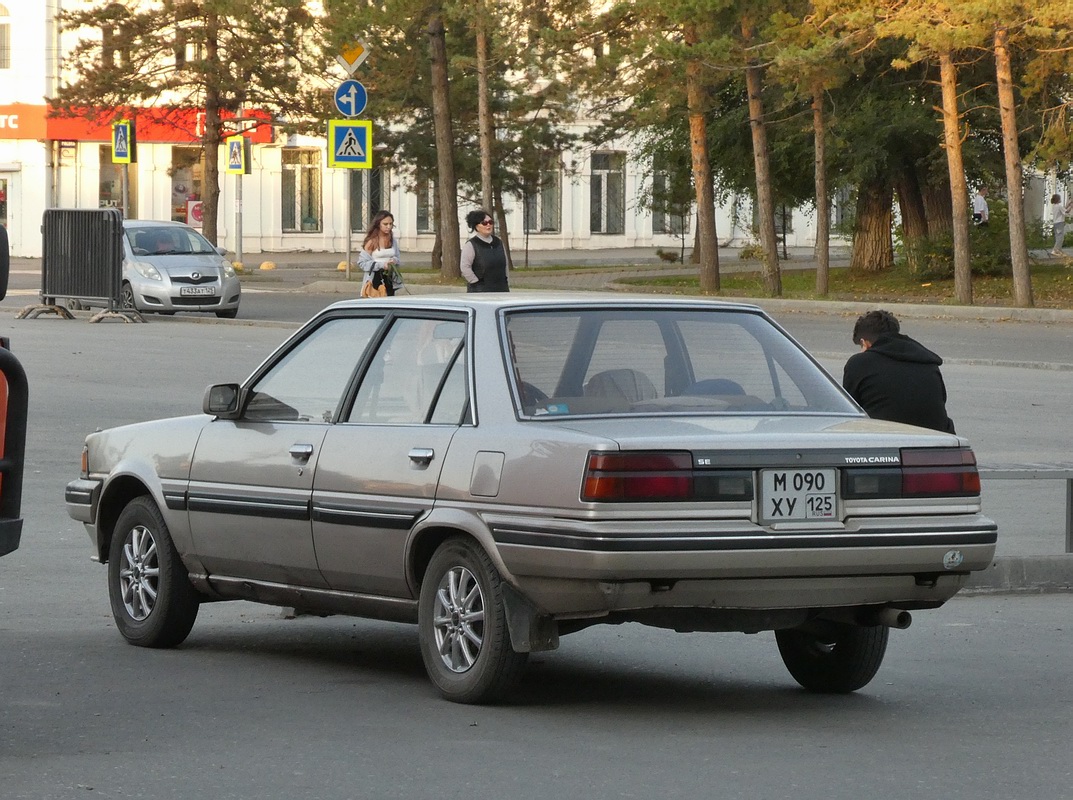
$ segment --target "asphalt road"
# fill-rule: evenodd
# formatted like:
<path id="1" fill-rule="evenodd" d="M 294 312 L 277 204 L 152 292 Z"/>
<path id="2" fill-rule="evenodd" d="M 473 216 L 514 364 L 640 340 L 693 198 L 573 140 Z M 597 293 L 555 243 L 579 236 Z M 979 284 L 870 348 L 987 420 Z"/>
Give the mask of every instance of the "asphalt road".
<path id="1" fill-rule="evenodd" d="M 1069 756 L 1073 595 L 983 596 L 956 599 L 940 610 L 916 613 L 912 629 L 894 632 L 887 660 L 873 683 L 852 697 L 815 697 L 798 690 L 784 669 L 770 635 L 679 634 L 630 626 L 591 629 L 565 639 L 560 651 L 538 655 L 516 705 L 490 708 L 463 707 L 439 701 L 424 676 L 413 628 L 344 618 L 283 620 L 276 609 L 240 603 L 206 606 L 187 644 L 173 652 L 136 649 L 123 643 L 110 619 L 103 566 L 91 563 L 88 537 L 63 511 L 63 485 L 76 475 L 83 434 L 94 428 L 198 410 L 208 383 L 242 379 L 305 317 L 298 307 L 320 307 L 337 297 L 249 294 L 238 322 L 195 324 L 173 317 L 141 325 L 52 318 L 14 320 L 10 298 L 0 306 L 0 335 L 9 336 L 30 377 L 31 405 L 22 548 L 0 561 L 0 796 L 7 800 L 101 798 L 517 798 L 575 797 L 872 798 L 896 800 L 932 794 L 948 798 L 1073 797 Z M 905 328 L 945 356 L 952 415 L 983 457 L 999 460 L 1067 460 L 1073 413 L 1069 399 L 1070 326 L 915 320 Z M 985 485 L 985 508 L 1014 518 L 1001 526 L 1000 549 L 1058 551 L 1061 534 L 1047 516 L 1055 504 L 1011 483 L 1018 492 L 1004 501 Z M 845 317 L 793 314 L 776 316 L 835 373 L 852 350 Z M 247 312 L 283 322 L 255 324 Z"/>

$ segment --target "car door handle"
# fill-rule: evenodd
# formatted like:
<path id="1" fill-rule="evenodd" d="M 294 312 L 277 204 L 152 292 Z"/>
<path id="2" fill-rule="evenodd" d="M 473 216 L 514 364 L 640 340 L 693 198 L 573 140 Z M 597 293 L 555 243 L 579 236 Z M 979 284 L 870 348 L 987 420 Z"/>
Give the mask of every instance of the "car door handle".
<path id="1" fill-rule="evenodd" d="M 416 463 L 428 465 L 434 457 L 434 450 L 431 448 L 412 448 L 408 455 L 410 460 Z"/>
<path id="2" fill-rule="evenodd" d="M 306 461 L 312 456 L 314 449 L 312 444 L 305 444 L 297 443 L 292 445 L 289 451 L 290 455 L 297 460 Z"/>

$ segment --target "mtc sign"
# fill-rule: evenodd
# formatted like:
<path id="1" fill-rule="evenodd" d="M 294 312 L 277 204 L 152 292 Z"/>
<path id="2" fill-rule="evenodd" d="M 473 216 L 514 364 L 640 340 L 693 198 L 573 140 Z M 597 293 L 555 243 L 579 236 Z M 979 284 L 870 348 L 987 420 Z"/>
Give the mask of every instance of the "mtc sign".
<path id="1" fill-rule="evenodd" d="M 36 106 L 25 104 L 0 104 L 0 139 L 20 139 L 37 140 L 47 138 L 46 131 L 46 106 Z"/>

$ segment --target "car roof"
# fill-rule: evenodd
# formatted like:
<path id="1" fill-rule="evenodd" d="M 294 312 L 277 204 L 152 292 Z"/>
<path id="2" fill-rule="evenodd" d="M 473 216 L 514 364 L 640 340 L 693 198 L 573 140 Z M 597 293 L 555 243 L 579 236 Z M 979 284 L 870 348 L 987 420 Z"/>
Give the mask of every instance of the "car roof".
<path id="1" fill-rule="evenodd" d="M 759 306 L 754 304 L 704 298 L 654 297 L 648 294 L 634 294 L 591 292 L 507 292 L 428 294 L 369 299 L 353 299 L 336 302 L 326 309 L 368 308 L 370 303 L 393 308 L 441 308 L 445 310 L 459 310 L 471 308 L 514 309 L 538 309 L 595 307 L 604 308 L 659 307 L 700 308 L 715 310 L 762 312 Z"/>
<path id="2" fill-rule="evenodd" d="M 183 223 L 170 220 L 153 220 L 131 219 L 124 219 L 122 224 L 124 229 L 133 229 L 153 227 L 165 227 L 188 228 L 189 226 Z"/>

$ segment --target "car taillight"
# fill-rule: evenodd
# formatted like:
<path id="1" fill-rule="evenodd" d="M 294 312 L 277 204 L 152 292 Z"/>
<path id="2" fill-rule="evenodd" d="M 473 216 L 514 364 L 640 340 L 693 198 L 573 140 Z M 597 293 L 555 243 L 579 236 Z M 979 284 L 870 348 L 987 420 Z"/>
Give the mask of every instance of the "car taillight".
<path id="1" fill-rule="evenodd" d="M 875 467 L 851 467 L 842 469 L 842 495 L 844 499 L 884 499 L 952 496 L 976 496 L 980 494 L 980 480 L 973 451 L 968 448 L 914 448 L 900 450 L 900 466 L 886 465 Z"/>
<path id="2" fill-rule="evenodd" d="M 590 453 L 582 490 L 582 501 L 660 501 L 687 500 L 693 498 L 694 488 L 691 453 L 685 452 L 652 452 L 634 451 L 615 453 Z"/>
<path id="3" fill-rule="evenodd" d="M 981 486 L 975 456 L 970 448 L 932 448 L 928 449 L 901 449 L 902 472 L 902 497 L 979 495 Z"/>

